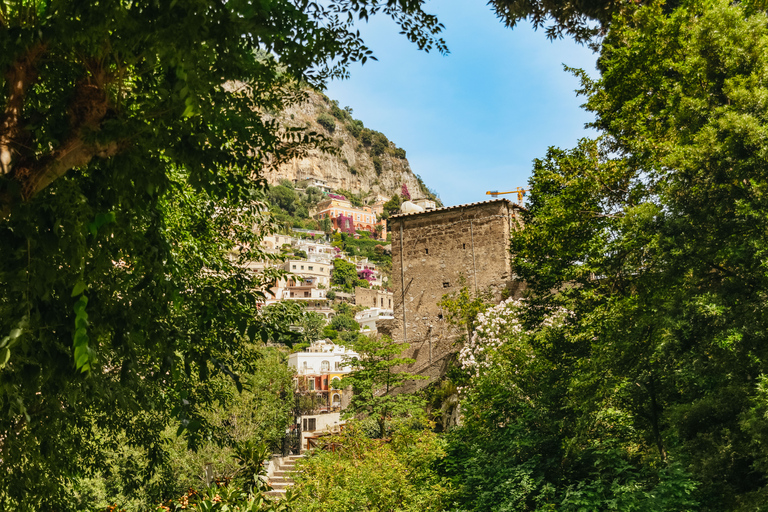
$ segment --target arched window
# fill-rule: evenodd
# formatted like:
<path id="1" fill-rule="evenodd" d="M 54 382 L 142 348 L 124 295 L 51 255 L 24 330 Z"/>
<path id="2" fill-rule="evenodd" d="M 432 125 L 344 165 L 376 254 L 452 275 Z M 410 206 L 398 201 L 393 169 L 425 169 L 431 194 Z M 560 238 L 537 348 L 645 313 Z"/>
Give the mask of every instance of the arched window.
<path id="1" fill-rule="evenodd" d="M 329 371 L 330 369 L 330 365 L 329 361 L 325 360 L 321 362 L 321 371 Z"/>
<path id="2" fill-rule="evenodd" d="M 335 407 L 340 407 L 341 405 L 341 398 L 339 394 L 334 394 L 332 400 L 332 405 Z"/>

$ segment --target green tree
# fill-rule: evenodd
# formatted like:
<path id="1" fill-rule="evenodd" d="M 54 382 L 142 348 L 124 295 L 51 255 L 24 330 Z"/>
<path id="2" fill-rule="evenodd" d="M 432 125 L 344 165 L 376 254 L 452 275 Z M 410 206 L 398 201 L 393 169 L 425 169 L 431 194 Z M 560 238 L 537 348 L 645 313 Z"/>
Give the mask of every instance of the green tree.
<path id="1" fill-rule="evenodd" d="M 459 284 L 463 287 L 457 292 L 444 295 L 437 305 L 443 310 L 446 320 L 463 331 L 459 340 L 465 342 L 471 339 L 472 335 L 475 330 L 475 325 L 478 315 L 483 312 L 490 306 L 492 297 L 489 293 L 474 297 L 466 283 L 466 277 L 460 276 Z"/>
<path id="2" fill-rule="evenodd" d="M 321 229 L 328 235 L 332 233 L 333 229 L 332 223 L 330 218 L 326 217 L 322 219 L 321 218 L 320 223 Z"/>
<path id="3" fill-rule="evenodd" d="M 362 413 L 376 420 L 378 428 L 378 438 L 385 438 L 387 431 L 387 422 L 394 417 L 407 417 L 423 413 L 424 400 L 413 394 L 394 391 L 407 382 L 424 379 L 424 377 L 397 370 L 401 366 L 415 363 L 414 359 L 399 357 L 402 352 L 409 348 L 409 344 L 398 344 L 388 337 L 359 336 L 351 347 L 358 355 L 349 359 L 345 364 L 353 371 L 343 379 L 342 384 L 352 386 L 353 395 L 346 412 L 347 417 Z"/>
<path id="4" fill-rule="evenodd" d="M 392 215 L 398 213 L 401 205 L 403 201 L 399 194 L 396 194 L 390 198 L 383 206 L 384 212 L 386 212 L 387 216 Z"/>
<path id="5" fill-rule="evenodd" d="M 509 299 L 478 315 L 473 336 L 460 351 L 452 375 L 459 385 L 463 421 L 460 426 L 448 432 L 448 455 L 443 462 L 444 473 L 452 477 L 456 492 L 452 498 L 460 510 L 605 510 L 613 507 L 618 510 L 696 510 L 698 505 L 694 495 L 697 485 L 680 463 L 665 464 L 637 455 L 638 450 L 648 449 L 641 434 L 633 428 L 631 416 L 618 401 L 598 416 L 587 419 L 580 415 L 587 404 L 578 403 L 568 391 L 587 376 L 575 369 L 569 355 L 559 352 L 563 338 L 569 343 L 567 324 L 571 312 L 563 309 L 549 309 L 543 326 L 528 330 L 524 324 L 526 302 Z"/>
<path id="6" fill-rule="evenodd" d="M 209 384 L 212 376 L 227 375 L 238 386 L 245 344 L 255 339 L 273 339 L 273 327 L 256 310 L 270 279 L 246 271 L 245 263 L 267 257 L 258 250 L 259 237 L 270 230 L 263 214 L 262 165 L 277 163 L 309 147 L 323 147 L 322 137 L 280 125 L 265 112 L 277 112 L 301 100 L 300 81 L 320 86 L 326 78 L 345 74 L 351 62 L 365 61 L 370 55 L 350 23 L 356 18 L 382 11 L 400 23 L 409 38 L 424 48 L 444 48 L 433 36 L 441 26 L 417 4 L 343 3 L 323 6 L 282 1 L 265 3 L 196 1 L 188 2 L 62 2 L 0 2 L 0 281 L 0 432 L 14 432 L 0 444 L 4 475 L 0 482 L 0 509 L 67 509 L 71 497 L 70 476 L 102 470 L 104 452 L 120 438 L 147 453 L 147 465 L 136 469 L 149 474 L 166 455 L 160 436 L 169 424 L 180 429 L 194 446 L 212 430 L 203 412 L 215 399 Z"/>
<path id="7" fill-rule="evenodd" d="M 268 196 L 270 203 L 280 208 L 289 214 L 293 214 L 296 209 L 296 204 L 297 196 L 294 190 L 291 188 L 280 185 L 269 187 Z"/>
<path id="8" fill-rule="evenodd" d="M 326 320 L 324 316 L 319 313 L 310 311 L 306 312 L 299 324 L 302 328 L 302 332 L 304 340 L 304 343 L 310 343 L 319 339 L 321 336 L 323 328 L 326 324 Z"/>
<path id="9" fill-rule="evenodd" d="M 352 292 L 355 284 L 358 278 L 355 264 L 344 260 L 340 258 L 335 258 L 333 264 L 333 272 L 331 278 L 332 284 L 342 287 L 346 292 Z"/>
<path id="10" fill-rule="evenodd" d="M 360 330 L 360 326 L 358 322 L 355 321 L 354 316 L 350 313 L 344 313 L 342 314 L 338 314 L 332 318 L 330 324 L 329 324 L 331 328 L 337 331 L 345 331 L 356 332 Z"/>
<path id="11" fill-rule="evenodd" d="M 600 141 L 584 141 L 572 151 L 551 149 L 546 158 L 535 162 L 531 200 L 524 218 L 526 229 L 513 235 L 513 271 L 527 281 L 531 294 L 526 314 L 531 326 L 540 324 L 548 311 L 563 306 L 572 311 L 567 335 L 552 339 L 547 350 L 538 354 L 549 359 L 571 384 L 564 392 L 575 421 L 574 439 L 593 438 L 590 428 L 617 414 L 623 426 L 608 437 L 625 450 L 637 450 L 645 462 L 632 462 L 634 468 L 671 468 L 676 460 L 689 469 L 698 489 L 695 496 L 705 510 L 749 510 L 765 502 L 768 452 L 761 443 L 768 424 L 754 414 L 765 406 L 762 379 L 768 370 L 765 354 L 766 310 L 761 297 L 768 284 L 763 261 L 768 241 L 763 227 L 768 209 L 763 158 L 767 125 L 762 106 L 768 65 L 766 17 L 742 4 L 691 1 L 665 13 L 661 6 L 644 7 L 625 19 L 616 19 L 602 46 L 599 80 L 591 80 L 581 73 L 587 108 L 596 114 L 595 126 L 604 133 Z"/>

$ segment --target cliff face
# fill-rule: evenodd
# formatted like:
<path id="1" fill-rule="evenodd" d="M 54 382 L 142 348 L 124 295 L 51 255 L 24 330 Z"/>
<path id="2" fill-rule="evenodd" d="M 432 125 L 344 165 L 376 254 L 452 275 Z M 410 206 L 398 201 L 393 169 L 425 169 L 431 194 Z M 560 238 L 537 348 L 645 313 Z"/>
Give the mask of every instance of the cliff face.
<path id="1" fill-rule="evenodd" d="M 309 91 L 307 101 L 280 114 L 280 120 L 288 126 L 305 126 L 330 138 L 339 150 L 337 156 L 316 150 L 311 150 L 304 156 L 295 158 L 265 175 L 269 183 L 276 184 L 282 179 L 295 180 L 314 178 L 325 180 L 331 189 L 344 189 L 375 201 L 377 195 L 390 197 L 401 191 L 402 184 L 406 185 L 412 198 L 427 197 L 431 194 L 413 173 L 405 156 L 405 151 L 397 147 L 382 134 L 364 127 L 362 122 L 352 118 L 350 113 L 339 108 L 336 102 L 315 91 Z"/>

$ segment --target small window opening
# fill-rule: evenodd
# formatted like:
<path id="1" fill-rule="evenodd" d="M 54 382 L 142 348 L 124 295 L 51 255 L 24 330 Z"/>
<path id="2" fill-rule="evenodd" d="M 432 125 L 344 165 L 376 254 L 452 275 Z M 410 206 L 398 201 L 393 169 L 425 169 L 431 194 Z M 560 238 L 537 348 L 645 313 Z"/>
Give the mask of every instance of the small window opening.
<path id="1" fill-rule="evenodd" d="M 450 283 L 448 282 L 443 282 L 443 288 L 448 288 L 450 287 Z"/>
<path id="2" fill-rule="evenodd" d="M 463 245 L 463 249 L 466 249 L 466 244 L 465 243 L 461 244 Z"/>
<path id="3" fill-rule="evenodd" d="M 429 252 L 428 248 L 425 248 L 425 254 L 429 254 Z"/>

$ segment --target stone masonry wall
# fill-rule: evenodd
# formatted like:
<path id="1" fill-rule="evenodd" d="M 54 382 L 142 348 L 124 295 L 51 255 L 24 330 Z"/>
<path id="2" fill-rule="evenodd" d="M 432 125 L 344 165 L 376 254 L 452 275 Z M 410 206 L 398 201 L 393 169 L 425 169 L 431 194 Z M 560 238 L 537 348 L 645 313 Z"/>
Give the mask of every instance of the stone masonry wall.
<path id="1" fill-rule="evenodd" d="M 457 334 L 444 318 L 438 303 L 445 294 L 456 292 L 465 286 L 475 293 L 491 293 L 495 301 L 500 301 L 505 289 L 507 294 L 519 295 L 522 287 L 511 276 L 509 244 L 510 230 L 519 226 L 518 207 L 503 199 L 392 217 L 390 221 L 392 240 L 394 319 L 378 327 L 379 331 L 390 335 L 397 341 L 411 344 L 406 356 L 417 360 L 405 370 L 427 376 L 429 380 L 419 381 L 422 386 L 443 374 L 452 354 L 459 350 L 455 345 Z"/>

